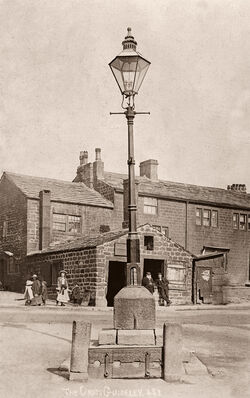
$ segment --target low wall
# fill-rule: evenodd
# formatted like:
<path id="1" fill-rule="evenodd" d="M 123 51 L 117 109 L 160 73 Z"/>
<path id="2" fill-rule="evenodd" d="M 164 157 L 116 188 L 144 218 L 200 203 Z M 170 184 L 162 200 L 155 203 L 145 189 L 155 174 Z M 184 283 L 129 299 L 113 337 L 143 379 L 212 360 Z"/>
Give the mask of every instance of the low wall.
<path id="1" fill-rule="evenodd" d="M 222 287 L 223 297 L 223 302 L 224 304 L 231 303 L 238 303 L 250 301 L 250 286 L 224 286 Z"/>

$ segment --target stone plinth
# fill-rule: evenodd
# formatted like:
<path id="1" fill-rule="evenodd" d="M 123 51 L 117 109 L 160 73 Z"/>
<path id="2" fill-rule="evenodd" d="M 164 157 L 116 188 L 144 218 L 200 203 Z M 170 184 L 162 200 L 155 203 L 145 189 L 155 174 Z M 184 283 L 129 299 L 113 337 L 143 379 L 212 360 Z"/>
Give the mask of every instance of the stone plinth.
<path id="1" fill-rule="evenodd" d="M 142 286 L 127 286 L 120 290 L 114 299 L 114 329 L 155 329 L 155 317 L 156 313 L 155 306 L 155 301 L 151 293 L 147 289 Z"/>
<path id="2" fill-rule="evenodd" d="M 99 336 L 98 339 L 99 345 L 115 345 L 116 343 L 116 330 L 114 329 L 104 329 L 99 332 Z"/>
<path id="3" fill-rule="evenodd" d="M 143 346 L 150 345 L 155 345 L 155 335 L 153 330 L 118 330 L 117 333 L 117 341 L 118 345 L 139 345 Z"/>

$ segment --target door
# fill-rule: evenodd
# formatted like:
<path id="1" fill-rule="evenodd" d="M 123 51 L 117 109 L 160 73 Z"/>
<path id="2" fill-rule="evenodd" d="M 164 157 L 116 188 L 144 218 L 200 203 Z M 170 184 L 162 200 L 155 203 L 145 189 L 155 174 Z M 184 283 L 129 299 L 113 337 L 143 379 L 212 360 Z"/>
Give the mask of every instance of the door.
<path id="1" fill-rule="evenodd" d="M 126 273 L 125 275 L 126 267 L 126 262 L 109 261 L 108 285 L 107 294 L 106 299 L 107 297 L 107 305 L 109 306 L 113 306 L 114 302 L 114 297 L 125 285 L 126 287 Z"/>
<path id="2" fill-rule="evenodd" d="M 196 272 L 196 280 L 197 290 L 196 288 L 197 296 L 197 303 L 202 303 L 207 304 L 212 303 L 212 267 L 198 266 L 197 265 Z"/>
<path id="3" fill-rule="evenodd" d="M 4 259 L 0 259 L 0 281 L 2 284 L 1 286 L 0 284 L 0 289 L 1 287 L 4 288 L 5 286 L 5 284 L 6 280 L 5 282 L 6 268 L 6 261 Z"/>
<path id="4" fill-rule="evenodd" d="M 158 278 L 158 273 L 160 272 L 164 277 L 164 260 L 150 259 L 144 259 L 144 263 L 143 278 L 146 274 L 146 272 L 151 272 L 151 275 L 154 281 Z"/>

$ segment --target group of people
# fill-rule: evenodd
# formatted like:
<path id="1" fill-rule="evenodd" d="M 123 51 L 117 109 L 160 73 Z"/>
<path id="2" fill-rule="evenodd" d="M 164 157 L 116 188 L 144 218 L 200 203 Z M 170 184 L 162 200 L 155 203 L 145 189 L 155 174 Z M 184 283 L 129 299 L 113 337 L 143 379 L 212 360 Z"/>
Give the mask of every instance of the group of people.
<path id="1" fill-rule="evenodd" d="M 47 282 L 42 278 L 39 280 L 38 276 L 35 273 L 32 277 L 27 279 L 25 287 L 24 298 L 26 300 L 25 305 L 30 305 L 34 306 L 46 305 L 46 301 L 48 297 Z M 71 299 L 74 304 L 81 304 L 81 297 L 80 288 L 77 283 L 70 292 L 69 288 L 65 270 L 60 271 L 60 275 L 57 280 L 57 286 L 56 291 L 57 289 L 56 305 L 65 306 L 70 300 L 69 293 L 71 293 Z"/>
<path id="2" fill-rule="evenodd" d="M 158 273 L 158 278 L 154 281 L 151 275 L 151 272 L 146 272 L 146 276 L 142 279 L 142 284 L 152 295 L 154 292 L 155 288 L 158 290 L 159 298 L 160 305 L 166 305 L 168 306 L 172 303 L 169 299 L 169 282 L 167 278 L 163 277 L 161 273 Z"/>
<path id="3" fill-rule="evenodd" d="M 26 300 L 25 305 L 32 305 L 34 306 L 39 305 L 37 306 L 43 305 L 41 304 L 46 305 L 46 301 L 48 297 L 47 289 L 47 285 L 46 281 L 42 279 L 40 280 L 39 280 L 37 275 L 35 274 L 31 277 L 33 278 L 28 278 L 25 285 L 24 299 Z"/>

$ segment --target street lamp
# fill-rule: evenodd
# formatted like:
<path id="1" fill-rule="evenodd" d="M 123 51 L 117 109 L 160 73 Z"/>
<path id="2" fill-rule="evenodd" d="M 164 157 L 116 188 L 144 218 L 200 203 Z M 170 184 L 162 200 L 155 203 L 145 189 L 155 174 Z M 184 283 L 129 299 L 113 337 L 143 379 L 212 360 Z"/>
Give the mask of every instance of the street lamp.
<path id="1" fill-rule="evenodd" d="M 135 176 L 134 167 L 135 163 L 134 156 L 133 123 L 134 118 L 136 114 L 145 114 L 149 112 L 135 112 L 135 96 L 138 92 L 144 79 L 150 64 L 140 53 L 136 51 L 136 47 L 137 43 L 131 33 L 131 28 L 127 28 L 127 35 L 122 43 L 123 47 L 123 51 L 110 62 L 109 65 L 117 83 L 123 97 L 122 106 L 125 112 L 111 113 L 112 114 L 125 114 L 127 120 L 128 130 L 128 171 L 129 185 L 128 194 L 129 198 L 128 203 L 129 225 L 129 230 L 127 242 L 127 285 L 137 285 L 140 279 L 140 244 L 136 229 L 136 214 L 137 208 L 135 190 Z"/>

